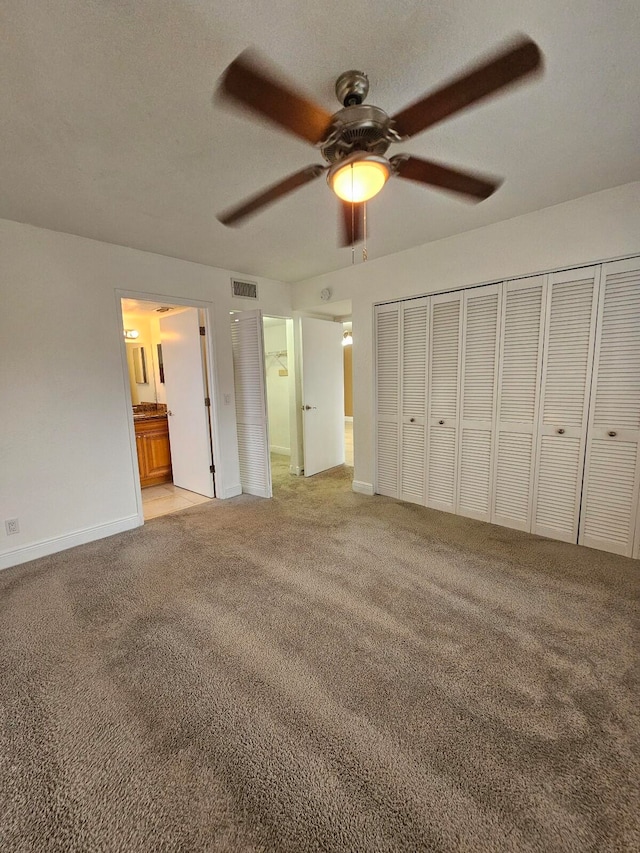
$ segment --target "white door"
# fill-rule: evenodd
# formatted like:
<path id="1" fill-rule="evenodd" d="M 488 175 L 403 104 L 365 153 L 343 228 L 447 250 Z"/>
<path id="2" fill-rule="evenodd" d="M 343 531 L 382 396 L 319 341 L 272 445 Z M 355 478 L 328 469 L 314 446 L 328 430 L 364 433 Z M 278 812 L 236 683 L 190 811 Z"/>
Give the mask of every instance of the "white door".
<path id="1" fill-rule="evenodd" d="M 583 499 L 581 511 L 579 543 L 628 556 L 633 554 L 634 533 L 637 522 L 640 469 L 639 451 L 640 437 L 640 264 L 637 258 L 603 265 L 598 312 L 598 325 L 588 430 Z"/>
<path id="2" fill-rule="evenodd" d="M 399 497 L 403 500 L 425 505 L 425 474 L 427 371 L 429 298 L 422 298 L 403 303 L 401 315 L 401 412 Z"/>
<path id="3" fill-rule="evenodd" d="M 301 358 L 303 421 L 303 463 L 305 476 L 310 476 L 343 464 L 345 459 L 344 432 L 344 375 L 342 337 L 342 325 L 337 322 L 301 317 Z"/>
<path id="4" fill-rule="evenodd" d="M 578 537 L 578 526 L 584 464 L 589 400 L 597 307 L 597 268 L 593 267 L 550 274 L 546 285 L 545 332 L 541 394 L 538 427 L 536 473 L 534 491 L 532 533 L 576 544 Z"/>
<path id="5" fill-rule="evenodd" d="M 173 477 L 174 485 L 211 498 L 214 494 L 210 439 L 208 421 L 208 409 L 205 403 L 205 388 L 198 313 L 197 308 L 189 308 L 179 313 L 161 318 L 159 322 L 161 335 Z"/>
<path id="6" fill-rule="evenodd" d="M 268 498 L 272 496 L 272 489 L 266 397 L 266 387 L 262 313 L 258 310 L 232 314 L 231 325 L 234 372 L 235 400 L 240 477 L 242 492 Z"/>
<path id="7" fill-rule="evenodd" d="M 493 489 L 494 425 L 496 411 L 499 332 L 499 285 L 490 285 L 465 291 L 463 303 L 462 364 L 460 407 L 460 428 L 457 513 L 466 516 L 486 521 L 490 520 Z"/>
<path id="8" fill-rule="evenodd" d="M 494 464 L 494 495 L 491 521 L 504 526 L 526 531 L 531 530 L 533 489 L 535 465 L 535 445 L 541 376 L 544 323 L 543 308 L 544 275 L 504 283 L 503 289 L 497 410 L 496 460 Z"/>
<path id="9" fill-rule="evenodd" d="M 375 313 L 376 425 L 376 477 L 375 490 L 377 494 L 397 498 L 399 482 L 399 410 L 400 388 L 400 309 L 397 304 L 376 306 Z"/>
<path id="10" fill-rule="evenodd" d="M 430 320 L 428 385 L 429 393 L 426 506 L 454 513 L 456 504 L 457 468 L 457 448 L 459 413 L 459 384 L 461 357 L 461 343 L 462 293 L 438 295 L 431 297 L 431 316 Z"/>

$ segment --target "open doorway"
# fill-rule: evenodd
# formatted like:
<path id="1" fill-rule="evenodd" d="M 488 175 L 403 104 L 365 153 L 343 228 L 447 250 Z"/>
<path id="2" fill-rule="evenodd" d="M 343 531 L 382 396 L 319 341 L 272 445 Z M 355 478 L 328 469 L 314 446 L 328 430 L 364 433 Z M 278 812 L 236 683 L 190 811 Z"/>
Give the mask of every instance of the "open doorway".
<path id="1" fill-rule="evenodd" d="M 277 484 L 280 480 L 289 476 L 291 468 L 292 444 L 295 439 L 292 435 L 296 425 L 291 423 L 292 409 L 292 394 L 295 398 L 295 389 L 293 385 L 293 354 L 290 349 L 291 335 L 287 330 L 287 323 L 291 324 L 291 320 L 283 318 L 264 316 L 263 321 L 263 330 L 265 365 L 265 381 L 269 434 L 269 449 L 273 482 Z"/>
<path id="2" fill-rule="evenodd" d="M 344 386 L 344 419 L 345 441 L 345 465 L 350 467 L 354 466 L 353 432 L 353 381 L 352 358 L 352 347 L 353 341 L 351 320 L 346 320 L 342 322 L 343 330 L 343 336 L 342 340 L 343 352 Z"/>
<path id="3" fill-rule="evenodd" d="M 143 518 L 147 520 L 211 500 L 215 495 L 207 348 L 203 341 L 206 329 L 206 317 L 203 309 L 186 305 L 158 303 L 141 299 L 123 298 L 121 302 L 126 356 L 135 440 L 137 467 L 141 491 Z"/>

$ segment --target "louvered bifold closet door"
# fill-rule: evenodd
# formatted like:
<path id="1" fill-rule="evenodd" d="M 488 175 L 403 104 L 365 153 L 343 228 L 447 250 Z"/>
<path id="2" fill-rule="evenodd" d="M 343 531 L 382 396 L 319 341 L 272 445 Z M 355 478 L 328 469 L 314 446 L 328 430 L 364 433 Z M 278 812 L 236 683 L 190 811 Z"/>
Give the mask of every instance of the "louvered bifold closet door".
<path id="1" fill-rule="evenodd" d="M 458 460 L 457 447 L 459 412 L 459 384 L 461 357 L 461 341 L 462 293 L 454 294 L 442 294 L 431 297 L 431 310 L 428 355 L 428 378 L 429 399 L 428 414 L 426 506 L 452 512 L 456 506 L 457 466 Z"/>
<path id="2" fill-rule="evenodd" d="M 529 531 L 532 523 L 532 507 L 535 453 L 535 435 L 537 422 L 542 361 L 543 303 L 544 275 L 504 283 L 502 297 L 499 370 L 498 380 L 497 424 L 492 521 L 503 526 Z"/>
<path id="3" fill-rule="evenodd" d="M 376 472 L 375 493 L 395 497 L 399 497 L 399 453 L 400 437 L 399 433 L 400 391 L 400 320 L 401 310 L 398 305 L 382 305 L 375 308 L 376 428 Z"/>
<path id="4" fill-rule="evenodd" d="M 603 264 L 598 311 L 595 358 L 592 386 L 579 540 L 581 544 L 629 556 L 634 554 L 634 532 L 637 522 L 640 467 L 638 457 L 640 434 L 640 258 Z"/>
<path id="5" fill-rule="evenodd" d="M 490 519 L 493 478 L 494 430 L 497 390 L 499 285 L 491 285 L 465 291 L 463 304 L 459 459 L 457 513 L 485 521 Z"/>
<path id="6" fill-rule="evenodd" d="M 425 505 L 426 400 L 427 345 L 429 302 L 428 297 L 403 303 L 401 315 L 401 427 L 400 444 L 400 496 L 403 500 Z"/>
<path id="7" fill-rule="evenodd" d="M 263 497 L 271 497 L 272 491 L 265 385 L 264 351 L 262 318 L 260 310 L 232 314 L 232 343 L 238 448 L 241 486 L 243 492 Z"/>
<path id="8" fill-rule="evenodd" d="M 578 527 L 586 442 L 586 434 L 597 308 L 597 267 L 591 267 L 548 275 L 545 298 L 545 328 L 541 396 L 537 445 L 532 532 L 564 541 L 577 543 Z"/>

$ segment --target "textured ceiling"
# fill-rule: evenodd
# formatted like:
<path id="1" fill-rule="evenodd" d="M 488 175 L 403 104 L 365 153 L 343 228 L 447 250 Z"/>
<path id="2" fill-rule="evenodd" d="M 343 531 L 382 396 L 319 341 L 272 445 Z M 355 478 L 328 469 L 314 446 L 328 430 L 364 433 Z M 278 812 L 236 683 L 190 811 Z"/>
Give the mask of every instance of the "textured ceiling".
<path id="1" fill-rule="evenodd" d="M 321 178 L 232 231 L 219 224 L 214 214 L 297 169 L 320 160 L 314 149 L 274 128 L 211 101 L 216 82 L 226 65 L 242 50 L 252 44 L 330 111 L 339 108 L 332 89 L 338 73 L 355 66 L 370 74 L 370 101 L 393 113 L 519 31 L 537 40 L 546 57 L 546 75 L 435 127 L 405 145 L 392 148 L 505 177 L 505 182 L 495 196 L 476 206 L 407 182 L 392 180 L 369 206 L 370 259 L 640 178 L 640 114 L 637 97 L 640 85 L 638 0 L 535 0 L 402 0 L 326 0 L 322 3 L 279 0 L 269 3 L 241 0 L 7 0 L 1 3 L 0 104 L 0 217 L 272 278 L 293 281 L 351 264 L 351 250 L 337 248 L 337 201 Z"/>

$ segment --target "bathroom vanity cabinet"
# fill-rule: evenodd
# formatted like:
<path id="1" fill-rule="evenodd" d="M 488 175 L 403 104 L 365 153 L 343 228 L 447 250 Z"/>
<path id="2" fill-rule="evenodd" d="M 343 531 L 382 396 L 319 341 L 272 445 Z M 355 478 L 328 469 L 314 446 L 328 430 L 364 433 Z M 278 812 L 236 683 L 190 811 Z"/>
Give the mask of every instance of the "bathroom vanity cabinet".
<path id="1" fill-rule="evenodd" d="M 135 416 L 134 421 L 138 461 L 140 476 L 141 487 L 150 486 L 172 481 L 171 458 L 167 415 L 153 415 L 143 417 Z"/>

